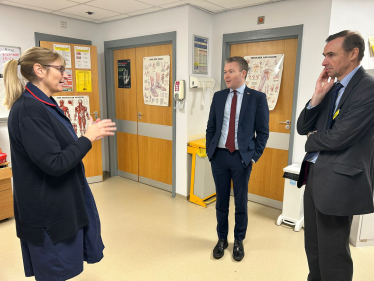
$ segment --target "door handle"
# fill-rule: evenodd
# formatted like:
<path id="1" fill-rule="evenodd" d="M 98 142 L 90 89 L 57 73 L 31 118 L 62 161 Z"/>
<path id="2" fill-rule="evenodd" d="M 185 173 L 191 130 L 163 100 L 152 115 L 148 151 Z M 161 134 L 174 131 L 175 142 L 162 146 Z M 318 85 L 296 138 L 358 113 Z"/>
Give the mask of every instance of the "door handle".
<path id="1" fill-rule="evenodd" d="M 141 116 L 143 116 L 139 111 L 137 115 L 138 115 L 138 117 L 139 121 L 141 118 Z"/>
<path id="2" fill-rule="evenodd" d="M 94 113 L 90 113 L 90 115 L 94 115 L 94 118 L 97 119 L 98 119 L 98 113 L 96 110 Z"/>
<path id="3" fill-rule="evenodd" d="M 290 120 L 285 120 L 287 121 L 280 121 L 277 123 L 285 124 L 289 125 L 290 124 Z"/>

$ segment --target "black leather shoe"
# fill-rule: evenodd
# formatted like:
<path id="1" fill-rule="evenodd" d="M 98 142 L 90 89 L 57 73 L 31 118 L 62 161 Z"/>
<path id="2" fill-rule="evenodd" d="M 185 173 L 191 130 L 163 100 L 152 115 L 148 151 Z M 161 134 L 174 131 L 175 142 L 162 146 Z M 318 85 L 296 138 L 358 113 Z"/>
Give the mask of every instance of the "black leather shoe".
<path id="1" fill-rule="evenodd" d="M 241 261 L 243 259 L 244 255 L 244 251 L 243 242 L 241 241 L 235 240 L 234 243 L 233 252 L 233 256 L 234 260 L 239 261 Z"/>
<path id="2" fill-rule="evenodd" d="M 224 254 L 224 248 L 225 250 L 228 246 L 228 244 L 227 239 L 219 239 L 216 245 L 213 250 L 213 257 L 216 259 L 220 259 Z"/>

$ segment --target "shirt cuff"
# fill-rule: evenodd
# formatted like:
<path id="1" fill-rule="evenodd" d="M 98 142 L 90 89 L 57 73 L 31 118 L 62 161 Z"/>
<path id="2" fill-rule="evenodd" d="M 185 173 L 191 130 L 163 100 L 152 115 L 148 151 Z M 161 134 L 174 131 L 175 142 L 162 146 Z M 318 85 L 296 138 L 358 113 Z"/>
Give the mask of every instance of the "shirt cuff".
<path id="1" fill-rule="evenodd" d="M 252 163 L 256 163 L 255 160 L 252 159 L 252 161 L 251 159 Z"/>
<path id="2" fill-rule="evenodd" d="M 308 103 L 307 109 L 311 109 L 315 107 L 316 106 L 311 106 L 311 101 L 309 101 L 309 105 Z"/>

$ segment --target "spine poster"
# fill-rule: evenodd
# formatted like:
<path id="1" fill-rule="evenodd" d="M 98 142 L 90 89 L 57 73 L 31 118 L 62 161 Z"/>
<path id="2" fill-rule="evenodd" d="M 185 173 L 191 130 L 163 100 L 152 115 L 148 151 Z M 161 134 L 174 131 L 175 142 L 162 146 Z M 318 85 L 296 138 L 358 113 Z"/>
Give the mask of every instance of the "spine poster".
<path id="1" fill-rule="evenodd" d="M 284 58 L 284 54 L 273 54 L 275 55 L 245 56 L 244 58 L 248 63 L 248 71 L 246 81 L 246 85 L 250 88 L 265 93 L 268 101 L 269 110 L 274 110 L 278 99 L 281 83 L 282 74 Z"/>
<path id="2" fill-rule="evenodd" d="M 65 116 L 69 119 L 78 137 L 82 136 L 86 133 L 89 119 L 90 108 L 89 105 L 89 96 L 54 96 L 55 99 L 59 107 L 63 112 Z"/>
<path id="3" fill-rule="evenodd" d="M 143 92 L 144 102 L 146 105 L 165 106 L 169 106 L 169 91 L 170 69 L 170 56 L 156 56 L 152 57 L 143 57 Z"/>
<path id="4" fill-rule="evenodd" d="M 118 60 L 118 88 L 131 88 L 130 69 L 130 60 Z"/>
<path id="5" fill-rule="evenodd" d="M 54 51 L 60 54 L 65 60 L 66 64 L 66 68 L 72 68 L 71 59 L 71 49 L 69 45 L 62 45 L 54 44 L 53 47 Z"/>

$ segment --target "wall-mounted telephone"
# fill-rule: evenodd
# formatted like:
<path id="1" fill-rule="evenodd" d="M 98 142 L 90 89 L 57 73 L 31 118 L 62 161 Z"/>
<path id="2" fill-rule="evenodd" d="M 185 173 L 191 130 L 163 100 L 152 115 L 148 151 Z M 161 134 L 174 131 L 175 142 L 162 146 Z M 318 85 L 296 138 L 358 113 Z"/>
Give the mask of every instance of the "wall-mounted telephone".
<path id="1" fill-rule="evenodd" d="M 185 96 L 185 81 L 183 80 L 178 80 L 180 81 L 175 81 L 174 88 L 174 97 L 176 101 L 180 101 L 184 100 Z"/>

